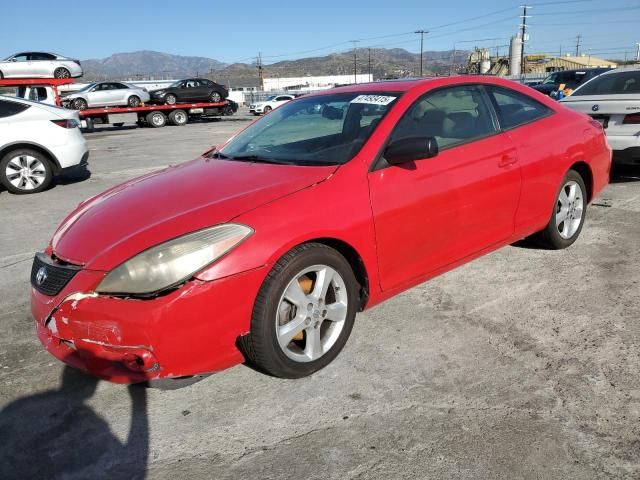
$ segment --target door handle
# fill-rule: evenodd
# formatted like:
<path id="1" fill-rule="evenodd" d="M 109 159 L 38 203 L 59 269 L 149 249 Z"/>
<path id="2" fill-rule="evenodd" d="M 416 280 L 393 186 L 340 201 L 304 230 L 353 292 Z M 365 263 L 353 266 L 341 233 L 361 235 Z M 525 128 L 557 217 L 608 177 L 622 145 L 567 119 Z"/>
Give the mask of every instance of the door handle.
<path id="1" fill-rule="evenodd" d="M 503 155 L 498 163 L 498 167 L 503 168 L 505 168 L 514 164 L 517 162 L 517 157 L 514 155 L 504 154 L 506 155 Z"/>

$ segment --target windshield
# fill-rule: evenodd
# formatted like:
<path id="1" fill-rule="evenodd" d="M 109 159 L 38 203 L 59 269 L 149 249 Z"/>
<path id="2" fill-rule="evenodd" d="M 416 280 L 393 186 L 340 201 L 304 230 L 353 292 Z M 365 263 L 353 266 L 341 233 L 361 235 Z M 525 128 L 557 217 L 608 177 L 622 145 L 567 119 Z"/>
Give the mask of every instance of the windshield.
<path id="1" fill-rule="evenodd" d="M 371 93 L 351 92 L 305 97 L 289 102 L 274 110 L 236 136 L 219 152 L 214 152 L 213 156 L 238 160 L 257 161 L 303 165 L 333 165 L 345 163 L 355 156 L 383 117 L 399 97 L 401 93 Z"/>
<path id="2" fill-rule="evenodd" d="M 96 83 L 92 83 L 90 84 L 89 84 L 77 91 L 78 92 L 82 92 L 90 90 L 92 88 L 98 84 Z"/>
<path id="3" fill-rule="evenodd" d="M 553 84 L 558 83 L 557 78 L 558 80 L 558 74 L 556 73 L 554 73 L 545 78 L 542 84 Z"/>
<path id="4" fill-rule="evenodd" d="M 572 96 L 599 95 L 624 94 L 636 94 L 640 93 L 640 70 L 633 71 L 610 73 L 598 76 L 589 81 L 573 92 Z"/>

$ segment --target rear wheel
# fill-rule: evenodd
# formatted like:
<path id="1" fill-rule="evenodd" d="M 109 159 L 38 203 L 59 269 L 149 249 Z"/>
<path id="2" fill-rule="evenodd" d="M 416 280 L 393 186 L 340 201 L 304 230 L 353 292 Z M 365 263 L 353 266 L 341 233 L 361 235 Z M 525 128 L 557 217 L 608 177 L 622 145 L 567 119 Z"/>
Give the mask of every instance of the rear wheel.
<path id="1" fill-rule="evenodd" d="M 0 79 L 3 79 L 4 77 L 3 73 L 0 71 Z"/>
<path id="2" fill-rule="evenodd" d="M 175 126 L 181 126 L 185 125 L 188 121 L 188 117 L 187 113 L 183 110 L 174 110 L 169 113 L 168 119 L 171 124 Z"/>
<path id="3" fill-rule="evenodd" d="M 177 103 L 177 99 L 175 95 L 173 94 L 167 94 L 165 98 L 165 103 L 169 105 L 173 105 Z"/>
<path id="4" fill-rule="evenodd" d="M 210 101 L 214 103 L 217 103 L 222 101 L 222 95 L 218 92 L 217 91 L 213 91 L 210 96 Z"/>
<path id="5" fill-rule="evenodd" d="M 311 374 L 329 364 L 339 353 L 345 345 L 353 326 L 357 308 L 357 282 L 349 264 L 339 252 L 323 244 L 311 243 L 296 247 L 283 256 L 273 267 L 264 282 L 255 301 L 249 334 L 241 338 L 241 345 L 248 360 L 267 373 L 284 378 L 300 378 Z"/>
<path id="6" fill-rule="evenodd" d="M 167 119 L 163 112 L 157 111 L 148 113 L 146 117 L 146 121 L 148 125 L 154 128 L 160 128 L 165 126 Z"/>
<path id="7" fill-rule="evenodd" d="M 141 100 L 138 96 L 134 95 L 133 95 L 129 97 L 127 103 L 128 106 L 134 108 L 140 106 L 141 102 Z"/>
<path id="8" fill-rule="evenodd" d="M 62 79 L 66 78 L 70 78 L 71 75 L 68 69 L 61 67 L 54 69 L 54 78 Z"/>
<path id="9" fill-rule="evenodd" d="M 88 108 L 88 106 L 87 101 L 82 98 L 75 98 L 72 103 L 72 107 L 77 110 L 84 110 Z"/>
<path id="10" fill-rule="evenodd" d="M 51 182 L 53 175 L 53 171 L 51 162 L 45 155 L 38 151 L 29 149 L 17 149 L 4 156 L 0 162 L 0 181 L 11 193 L 21 194 L 38 193 L 47 188 Z"/>
<path id="11" fill-rule="evenodd" d="M 562 181 L 562 185 L 558 192 L 552 215 L 546 228 L 539 234 L 539 239 L 543 245 L 551 249 L 561 249 L 566 248 L 575 242 L 580 234 L 586 217 L 587 202 L 586 187 L 582 176 L 574 170 L 569 170 Z"/>

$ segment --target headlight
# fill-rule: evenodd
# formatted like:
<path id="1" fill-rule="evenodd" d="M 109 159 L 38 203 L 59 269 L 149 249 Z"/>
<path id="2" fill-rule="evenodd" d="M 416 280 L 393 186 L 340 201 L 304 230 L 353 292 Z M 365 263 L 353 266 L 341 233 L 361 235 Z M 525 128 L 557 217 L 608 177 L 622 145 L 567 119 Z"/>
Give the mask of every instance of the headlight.
<path id="1" fill-rule="evenodd" d="M 126 261 L 107 274 L 96 290 L 100 293 L 145 294 L 156 292 L 178 284 L 186 280 L 233 249 L 246 238 L 253 233 L 252 229 L 246 226 L 237 224 L 224 224 L 188 234 L 158 245 L 147 250 Z"/>
<path id="2" fill-rule="evenodd" d="M 165 91 L 159 90 L 161 91 L 156 91 L 152 93 L 155 95 L 161 96 L 165 94 Z"/>

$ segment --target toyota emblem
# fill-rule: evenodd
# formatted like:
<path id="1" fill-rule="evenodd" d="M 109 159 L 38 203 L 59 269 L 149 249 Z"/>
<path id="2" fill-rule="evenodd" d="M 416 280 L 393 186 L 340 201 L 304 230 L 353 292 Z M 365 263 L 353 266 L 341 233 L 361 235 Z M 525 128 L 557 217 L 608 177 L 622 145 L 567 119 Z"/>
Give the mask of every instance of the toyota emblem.
<path id="1" fill-rule="evenodd" d="M 40 286 L 46 281 L 47 277 L 47 271 L 46 267 L 43 266 L 37 271 L 36 276 L 36 282 L 38 286 Z"/>
<path id="2" fill-rule="evenodd" d="M 594 104 L 592 107 L 592 111 L 596 112 L 597 111 L 599 110 L 599 106 L 598 104 Z"/>

